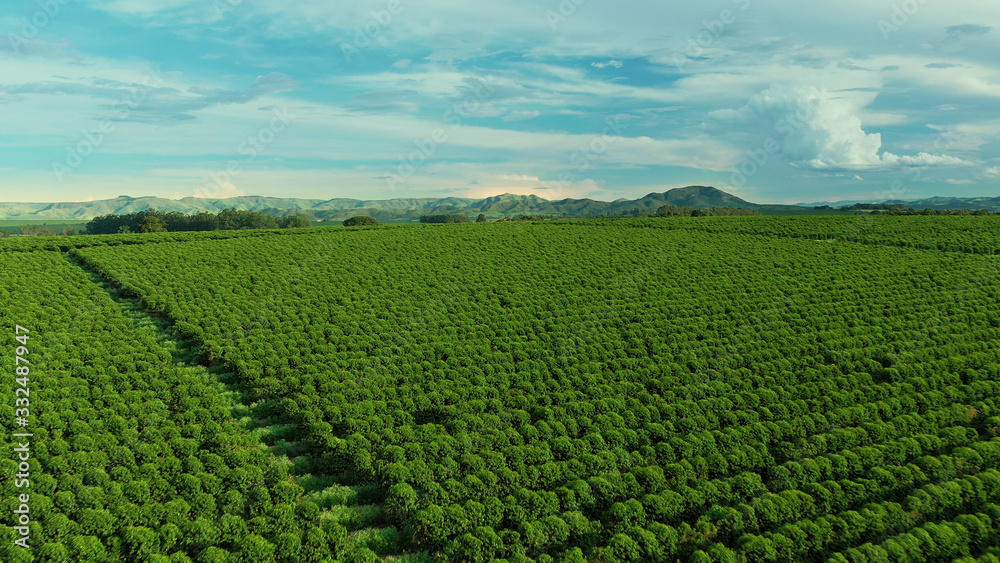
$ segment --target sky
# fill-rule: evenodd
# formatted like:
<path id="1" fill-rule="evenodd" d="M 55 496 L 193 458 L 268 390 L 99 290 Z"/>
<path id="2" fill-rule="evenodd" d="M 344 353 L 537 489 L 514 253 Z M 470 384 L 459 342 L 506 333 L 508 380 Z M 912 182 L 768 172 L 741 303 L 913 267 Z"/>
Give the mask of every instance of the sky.
<path id="1" fill-rule="evenodd" d="M 86 201 L 122 195 L 213 198 L 249 195 L 308 198 L 486 197 L 503 193 L 534 194 L 544 198 L 630 199 L 687 185 L 711 185 L 758 204 L 901 199 L 937 196 L 1000 196 L 1000 5 L 996 0 L 850 0 L 823 2 L 744 0 L 674 1 L 538 0 L 477 3 L 440 0 L 300 1 L 285 3 L 250 0 L 10 0 L 0 19 L 0 201 Z"/>

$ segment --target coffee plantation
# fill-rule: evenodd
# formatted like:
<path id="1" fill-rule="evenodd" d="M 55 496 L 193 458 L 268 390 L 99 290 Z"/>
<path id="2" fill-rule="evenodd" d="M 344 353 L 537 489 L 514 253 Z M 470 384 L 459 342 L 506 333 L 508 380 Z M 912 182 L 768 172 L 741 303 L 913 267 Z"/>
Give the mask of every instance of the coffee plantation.
<path id="1" fill-rule="evenodd" d="M 1000 217 L 813 217 L 680 217 L 127 235 L 0 241 L 0 257 L 8 282 L 0 291 L 0 310 L 12 336 L 0 413 L 14 421 L 14 324 L 33 327 L 31 548 L 13 547 L 14 531 L 4 537 L 6 561 L 537 561 L 544 562 L 721 561 L 1000 561 Z M 18 492 L 10 478 L 3 486 L 5 512 L 12 518 Z M 17 472 L 12 439 L 0 459 L 9 476 Z"/>

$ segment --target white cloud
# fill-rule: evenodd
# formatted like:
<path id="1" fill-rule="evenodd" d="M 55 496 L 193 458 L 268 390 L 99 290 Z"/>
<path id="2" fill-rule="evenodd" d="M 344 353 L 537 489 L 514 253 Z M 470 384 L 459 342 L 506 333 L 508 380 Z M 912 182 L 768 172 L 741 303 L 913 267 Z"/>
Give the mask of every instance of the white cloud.
<path id="1" fill-rule="evenodd" d="M 990 167 L 985 169 L 984 173 L 986 177 L 991 178 L 996 178 L 1000 177 L 1000 166 Z"/>
<path id="2" fill-rule="evenodd" d="M 409 67 L 411 63 L 411 59 L 404 59 L 406 58 L 395 61 L 391 66 L 395 68 L 401 69 L 405 69 Z"/>
<path id="3" fill-rule="evenodd" d="M 196 3 L 191 0 L 97 0 L 93 3 L 98 7 L 107 11 L 125 14 L 133 14 L 150 15 L 164 11 L 172 10 L 190 5 Z"/>
<path id="4" fill-rule="evenodd" d="M 963 163 L 960 159 L 945 155 L 937 155 L 921 152 L 914 156 L 901 156 L 882 150 L 882 139 L 879 133 L 867 133 L 857 115 L 858 109 L 848 99 L 814 87 L 781 84 L 770 87 L 752 98 L 743 109 L 718 114 L 724 118 L 762 119 L 771 130 L 781 135 L 781 151 L 794 166 L 820 170 L 830 169 L 861 170 L 897 166 L 927 166 L 958 165 Z"/>
<path id="5" fill-rule="evenodd" d="M 532 119 L 542 114 L 538 111 L 513 111 L 503 117 L 503 120 L 508 122 L 515 121 L 520 121 Z"/>
<path id="6" fill-rule="evenodd" d="M 973 122 L 960 123 L 952 126 L 950 129 L 958 133 L 967 135 L 988 136 L 1000 136 L 1000 119 L 984 119 Z M 936 129 L 943 131 L 948 131 L 949 127 L 937 126 Z"/>
<path id="7" fill-rule="evenodd" d="M 67 58 L 79 61 L 80 55 L 71 49 L 72 43 L 68 40 L 62 40 L 53 42 L 35 38 L 29 38 L 15 34 L 0 35 L 0 52 L 8 56 L 18 56 L 57 59 Z"/>
<path id="8" fill-rule="evenodd" d="M 624 65 L 623 61 L 612 59 L 606 62 L 592 62 L 591 66 L 601 69 L 605 68 L 609 66 L 616 68 L 622 68 Z"/>
<path id="9" fill-rule="evenodd" d="M 958 158 L 945 155 L 935 155 L 924 152 L 920 152 L 915 156 L 898 156 L 888 152 L 884 152 L 882 160 L 887 165 L 921 166 L 959 166 L 967 163 Z"/>
<path id="10" fill-rule="evenodd" d="M 857 114 L 860 120 L 867 126 L 901 125 L 913 122 L 913 117 L 904 113 L 896 112 L 886 112 L 862 110 Z"/>

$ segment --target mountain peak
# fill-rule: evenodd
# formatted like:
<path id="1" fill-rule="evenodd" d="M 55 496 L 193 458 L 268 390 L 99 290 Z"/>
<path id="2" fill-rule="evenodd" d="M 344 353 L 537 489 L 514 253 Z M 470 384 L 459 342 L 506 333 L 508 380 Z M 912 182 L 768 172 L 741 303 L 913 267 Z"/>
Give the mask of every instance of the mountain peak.
<path id="1" fill-rule="evenodd" d="M 661 194 L 649 194 L 661 197 L 670 205 L 705 208 L 718 207 L 726 207 L 749 208 L 757 207 L 757 204 L 753 204 L 726 192 L 710 186 L 689 186 L 680 188 L 675 188 Z"/>

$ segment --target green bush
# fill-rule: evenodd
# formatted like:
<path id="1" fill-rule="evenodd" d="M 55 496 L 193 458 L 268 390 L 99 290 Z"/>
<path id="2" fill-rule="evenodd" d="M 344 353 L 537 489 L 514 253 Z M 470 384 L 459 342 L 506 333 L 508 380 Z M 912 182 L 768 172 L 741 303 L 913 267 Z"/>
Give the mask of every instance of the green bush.
<path id="1" fill-rule="evenodd" d="M 368 226 L 379 225 L 378 221 L 372 217 L 368 216 L 355 216 L 350 218 L 343 221 L 343 225 L 348 227 L 359 226 Z"/>

